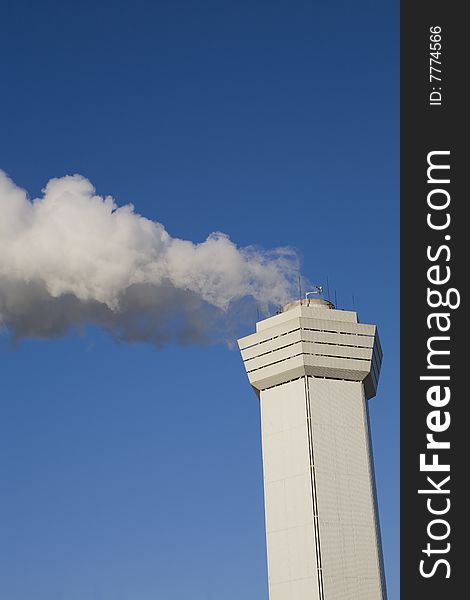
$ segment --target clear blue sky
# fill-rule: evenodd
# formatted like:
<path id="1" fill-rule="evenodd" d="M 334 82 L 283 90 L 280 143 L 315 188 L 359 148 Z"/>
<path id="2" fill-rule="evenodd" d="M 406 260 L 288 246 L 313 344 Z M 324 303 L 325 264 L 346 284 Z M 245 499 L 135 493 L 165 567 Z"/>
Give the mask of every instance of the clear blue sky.
<path id="1" fill-rule="evenodd" d="M 399 174 L 398 1 L 239 0 L 235 1 L 2 1 L 0 51 L 3 58 L 0 122 L 0 166 L 34 197 L 49 178 L 78 172 L 91 179 L 100 194 L 112 194 L 119 203 L 134 202 L 137 212 L 163 223 L 171 235 L 202 242 L 212 230 L 225 231 L 237 244 L 294 245 L 303 256 L 303 272 L 311 281 L 336 288 L 340 308 L 352 308 L 352 294 L 362 322 L 378 323 L 385 355 L 379 393 L 370 406 L 385 561 L 390 600 L 398 599 L 398 259 Z M 149 346 L 116 344 L 103 333 L 93 329 L 53 341 L 26 340 L 12 350 L 7 333 L 0 334 L 1 383 L 0 420 L 0 598 L 12 600 L 267 600 L 261 458 L 258 403 L 246 380 L 238 353 L 225 347 L 170 347 L 158 352 Z"/>

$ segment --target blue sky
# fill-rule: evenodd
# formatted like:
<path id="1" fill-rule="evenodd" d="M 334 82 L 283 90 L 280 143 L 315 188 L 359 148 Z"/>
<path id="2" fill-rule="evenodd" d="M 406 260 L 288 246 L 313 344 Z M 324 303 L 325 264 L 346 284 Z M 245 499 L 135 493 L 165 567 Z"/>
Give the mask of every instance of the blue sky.
<path id="1" fill-rule="evenodd" d="M 399 135 L 398 82 L 399 2 L 262 1 L 88 2 L 3 0 L 0 30 L 0 51 L 4 57 L 0 120 L 0 167 L 35 197 L 50 178 L 80 172 L 92 181 L 100 194 L 111 194 L 121 204 L 132 202 L 139 213 L 163 223 L 171 235 L 198 242 L 216 229 L 228 233 L 238 245 L 295 246 L 302 256 L 304 276 L 337 291 L 339 308 L 357 308 L 362 321 L 378 324 L 385 355 L 379 392 L 370 407 L 384 553 L 390 600 L 398 598 L 398 387 Z M 1 377 L 0 428 L 0 530 L 0 596 L 6 600 L 240 600 L 267 600 L 259 415 L 256 397 L 250 389 L 237 352 L 224 346 L 170 346 L 158 352 L 150 346 L 117 344 L 100 331 L 92 328 L 52 341 L 27 340 L 12 348 L 7 333 L 0 334 Z"/>

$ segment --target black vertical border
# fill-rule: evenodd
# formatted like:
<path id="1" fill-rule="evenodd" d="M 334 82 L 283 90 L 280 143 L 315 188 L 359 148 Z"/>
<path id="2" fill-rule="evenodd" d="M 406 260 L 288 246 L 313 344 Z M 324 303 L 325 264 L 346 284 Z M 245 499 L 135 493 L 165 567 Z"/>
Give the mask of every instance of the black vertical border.
<path id="1" fill-rule="evenodd" d="M 464 90 L 469 76 L 470 25 L 464 16 L 465 3 L 428 1 L 401 2 L 401 131 L 401 214 L 401 510 L 401 598 L 405 600 L 461 599 L 468 594 L 465 578 L 470 568 L 467 564 L 467 507 L 470 503 L 470 493 L 466 488 L 467 474 L 470 470 L 470 423 L 466 406 L 470 403 L 469 384 L 465 380 L 465 371 L 470 372 L 469 347 L 470 329 L 466 315 L 467 280 L 470 276 L 470 220 L 466 215 L 470 200 L 466 184 L 470 177 L 470 167 L 468 114 L 470 107 Z M 451 267 L 451 279 L 447 287 L 457 288 L 461 295 L 460 308 L 449 311 L 452 323 L 450 331 L 451 400 L 447 408 L 451 414 L 451 427 L 441 438 L 450 440 L 451 448 L 446 451 L 451 465 L 450 495 L 451 508 L 446 517 L 451 527 L 449 538 L 441 542 L 434 542 L 427 537 L 427 526 L 432 518 L 426 508 L 426 496 L 418 495 L 418 489 L 425 487 L 427 476 L 419 471 L 419 454 L 426 451 L 426 416 L 431 409 L 426 400 L 427 383 L 419 380 L 420 375 L 425 374 L 427 362 L 427 341 L 431 333 L 426 324 L 428 314 L 434 311 L 427 306 L 427 270 L 430 264 L 426 256 L 428 244 L 435 248 L 446 243 L 451 247 L 450 262 L 439 261 Z M 450 185 L 445 187 L 451 194 L 451 225 L 445 232 L 432 231 L 426 224 L 428 210 L 427 195 L 430 189 L 426 176 L 428 151 L 450 150 Z M 431 26 L 440 26 L 442 30 L 442 84 L 429 83 L 430 31 Z M 425 578 L 419 574 L 419 562 L 427 558 L 427 569 L 441 556 L 450 562 L 450 578 L 446 578 L 446 569 L 441 565 L 432 577 Z M 429 106 L 430 85 L 442 87 L 442 106 Z M 437 549 L 451 543 L 450 551 L 445 554 L 433 554 L 430 559 L 422 552 L 428 541 Z M 436 473 L 436 481 L 441 480 L 444 473 Z M 444 234 L 451 235 L 451 241 L 444 241 Z"/>

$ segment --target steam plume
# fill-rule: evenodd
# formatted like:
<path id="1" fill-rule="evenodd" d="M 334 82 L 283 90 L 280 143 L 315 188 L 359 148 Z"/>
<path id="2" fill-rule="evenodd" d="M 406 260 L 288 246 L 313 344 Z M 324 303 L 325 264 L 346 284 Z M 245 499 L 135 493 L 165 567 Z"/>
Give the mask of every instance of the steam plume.
<path id="1" fill-rule="evenodd" d="M 0 323 L 15 337 L 58 337 L 71 328 L 91 324 L 104 328 L 116 338 L 129 341 L 148 341 L 158 346 L 175 339 L 181 342 L 210 341 L 231 337 L 231 329 L 251 301 L 266 310 L 268 306 L 281 304 L 292 297 L 298 277 L 298 257 L 293 250 L 286 248 L 265 251 L 252 247 L 238 248 L 224 233 L 212 233 L 202 244 L 170 237 L 161 223 L 151 221 L 136 213 L 130 204 L 118 207 L 112 198 L 97 196 L 91 182 L 79 175 L 50 179 L 43 191 L 43 197 L 32 200 L 0 170 Z"/>

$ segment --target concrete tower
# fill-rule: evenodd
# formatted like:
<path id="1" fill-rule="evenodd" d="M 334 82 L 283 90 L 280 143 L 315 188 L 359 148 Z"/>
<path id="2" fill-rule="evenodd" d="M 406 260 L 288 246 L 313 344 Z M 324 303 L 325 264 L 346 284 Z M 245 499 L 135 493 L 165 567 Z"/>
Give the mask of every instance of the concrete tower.
<path id="1" fill-rule="evenodd" d="M 320 298 L 309 298 L 286 305 L 281 313 L 256 323 L 256 333 L 238 340 L 249 380 L 259 397 L 261 412 L 266 530 L 270 600 L 382 600 L 386 597 L 375 498 L 375 488 L 370 445 L 367 400 L 375 395 L 382 357 L 379 339 L 374 325 L 359 323 L 355 312 L 334 309 L 331 303 Z"/>

